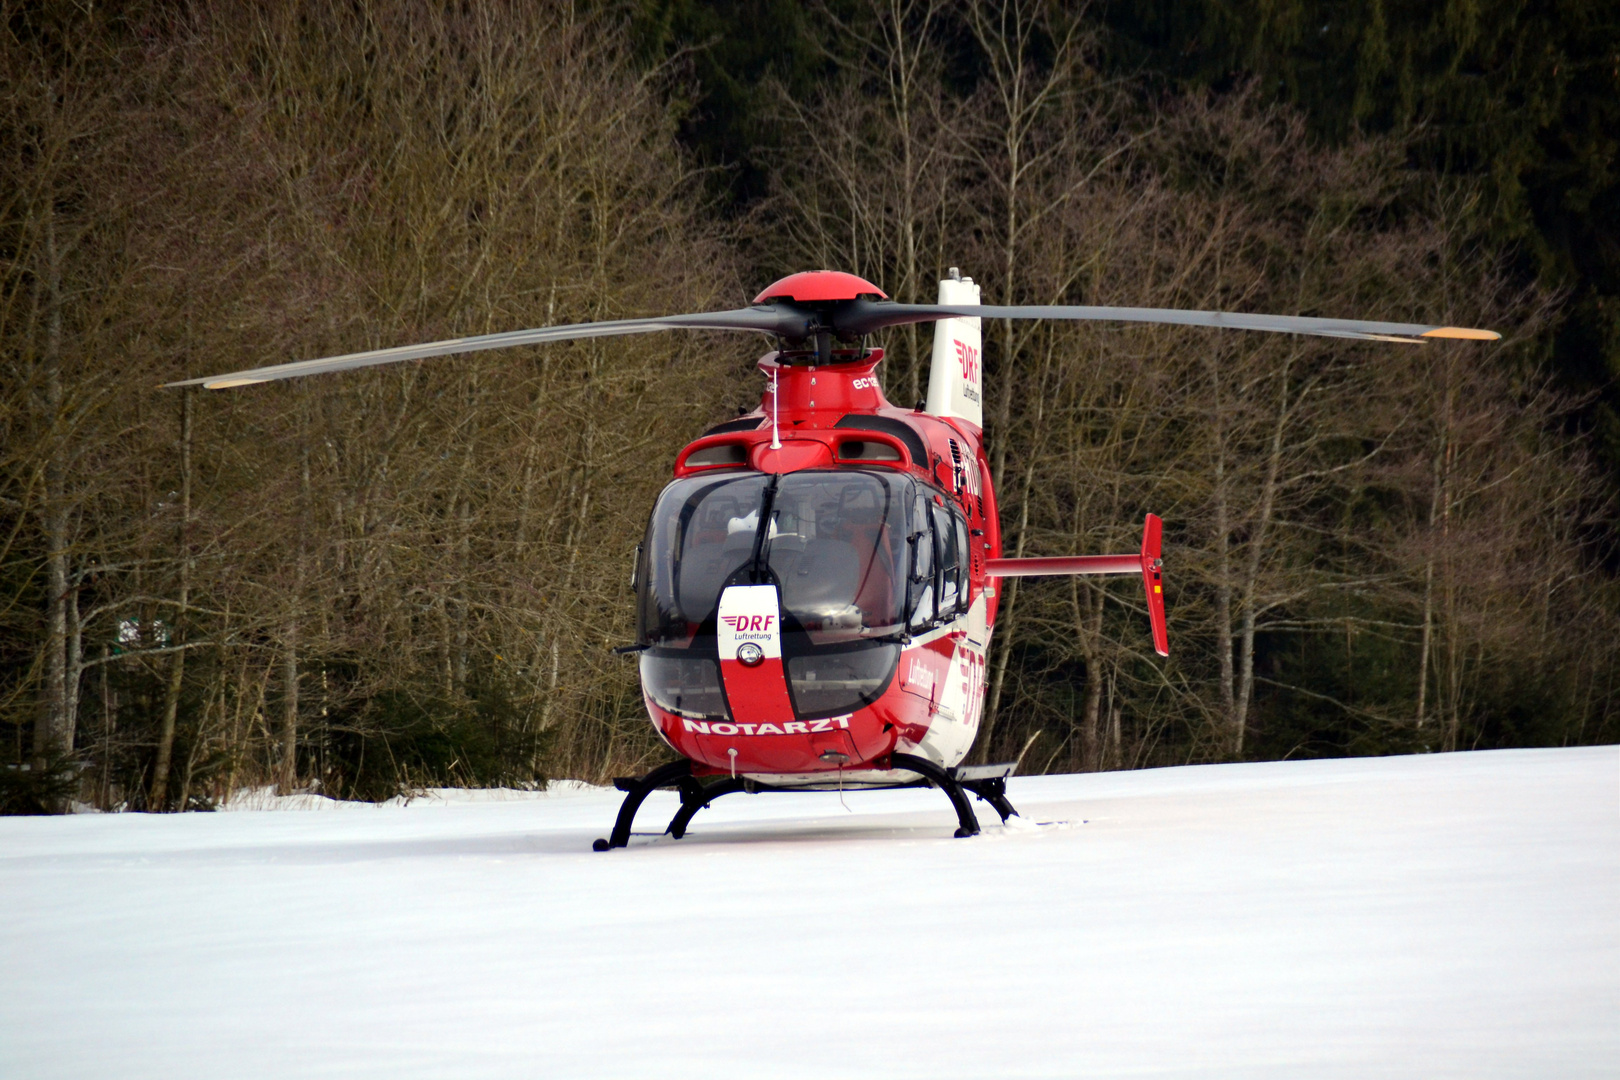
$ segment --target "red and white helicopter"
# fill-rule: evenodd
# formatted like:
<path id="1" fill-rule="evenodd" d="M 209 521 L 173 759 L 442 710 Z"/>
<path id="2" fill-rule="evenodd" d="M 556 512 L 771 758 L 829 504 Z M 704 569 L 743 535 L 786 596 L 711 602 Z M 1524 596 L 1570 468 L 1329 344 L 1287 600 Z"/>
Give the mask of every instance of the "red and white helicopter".
<path id="1" fill-rule="evenodd" d="M 1141 550 L 1128 554 L 1006 559 L 982 439 L 981 319 L 1027 318 L 1165 323 L 1416 343 L 1434 339 L 1495 340 L 1494 332 L 1457 327 L 1165 309 L 981 305 L 979 286 L 952 269 L 934 304 L 897 304 L 868 280 L 835 270 L 798 273 L 779 280 L 738 310 L 546 327 L 284 364 L 170 384 L 221 389 L 306 375 L 501 347 L 678 329 L 741 330 L 771 334 L 779 347 L 757 361 L 767 383 L 759 409 L 711 429 L 679 452 L 637 554 L 638 641 L 617 651 L 637 653 L 648 716 L 678 760 L 616 783 L 627 793 L 610 837 L 594 842 L 597 851 L 628 845 L 635 814 L 651 790 L 675 786 L 682 805 L 665 832 L 679 839 L 696 812 L 721 795 L 742 792 L 937 785 L 948 795 L 959 818 L 958 837 L 980 831 L 968 793 L 989 802 L 1004 821 L 1015 812 L 1005 793 L 1014 765 L 962 766 L 977 734 L 985 692 L 986 660 L 1003 578 L 1040 575 L 1140 574 L 1156 652 L 1168 656 L 1158 517 L 1147 513 Z M 919 409 L 896 408 L 885 399 L 875 372 L 883 350 L 864 346 L 866 336 L 887 327 L 935 322 L 927 402 Z"/>

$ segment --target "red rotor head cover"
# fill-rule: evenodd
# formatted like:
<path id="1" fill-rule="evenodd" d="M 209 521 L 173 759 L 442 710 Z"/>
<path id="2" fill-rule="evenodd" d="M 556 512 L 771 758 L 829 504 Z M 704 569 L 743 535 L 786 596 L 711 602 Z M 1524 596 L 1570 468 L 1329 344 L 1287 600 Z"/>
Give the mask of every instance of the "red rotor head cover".
<path id="1" fill-rule="evenodd" d="M 850 300 L 865 296 L 888 300 L 887 295 L 875 285 L 855 275 L 838 271 L 823 270 L 796 273 L 783 278 L 770 285 L 755 298 L 753 304 L 763 304 L 773 300 L 790 300 L 803 303 Z"/>

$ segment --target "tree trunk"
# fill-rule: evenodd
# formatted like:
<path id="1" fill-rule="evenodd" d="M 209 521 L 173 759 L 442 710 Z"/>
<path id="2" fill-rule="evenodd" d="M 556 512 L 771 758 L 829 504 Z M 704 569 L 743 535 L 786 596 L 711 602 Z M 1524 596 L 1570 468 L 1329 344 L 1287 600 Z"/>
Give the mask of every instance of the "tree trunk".
<path id="1" fill-rule="evenodd" d="M 1428 548 L 1425 559 L 1422 621 L 1415 726 L 1420 729 L 1425 725 L 1430 662 L 1433 644 L 1435 563 L 1436 556 L 1434 535 L 1439 519 L 1443 485 L 1443 468 L 1444 440 L 1442 436 L 1442 444 L 1435 453 L 1433 464 L 1433 479 L 1426 540 Z"/>
<path id="2" fill-rule="evenodd" d="M 291 793 L 297 785 L 297 754 L 299 737 L 301 618 L 308 568 L 308 536 L 313 524 L 311 443 L 313 438 L 307 397 L 299 401 L 301 436 L 301 499 L 295 523 L 298 532 L 294 579 L 291 599 L 292 613 L 284 627 L 282 660 L 283 708 L 281 731 L 280 759 L 277 770 L 277 786 L 284 793 Z"/>
<path id="3" fill-rule="evenodd" d="M 1123 768 L 1122 743 L 1122 711 L 1117 705 L 1109 704 L 1109 754 L 1106 768 L 1117 770 Z M 1112 702 L 1112 687 L 1110 687 L 1110 702 Z"/>
<path id="4" fill-rule="evenodd" d="M 1286 361 L 1280 374 L 1281 384 L 1278 412 L 1272 433 L 1259 505 L 1249 541 L 1249 549 L 1240 607 L 1241 629 L 1239 644 L 1239 682 L 1236 695 L 1234 725 L 1234 756 L 1241 757 L 1244 747 L 1248 714 L 1253 694 L 1254 644 L 1258 598 L 1258 585 L 1267 536 L 1274 511 L 1282 461 L 1283 439 L 1290 411 L 1288 386 L 1289 365 Z"/>
<path id="5" fill-rule="evenodd" d="M 296 784 L 297 768 L 299 689 L 298 643 L 299 625 L 296 619 L 288 622 L 284 632 L 284 644 L 282 656 L 283 710 L 280 740 L 280 758 L 278 770 L 278 788 L 284 793 L 291 793 Z"/>
<path id="6" fill-rule="evenodd" d="M 1445 593 L 1445 622 L 1448 632 L 1444 637 L 1446 665 L 1446 695 L 1440 706 L 1444 721 L 1442 748 L 1447 752 L 1459 749 L 1462 669 L 1464 661 L 1460 653 L 1460 637 L 1457 632 L 1457 588 L 1450 548 L 1450 525 L 1452 494 L 1448 488 L 1442 499 L 1441 532 L 1442 575 Z M 1448 469 L 1454 452 L 1454 447 L 1448 445 L 1445 458 Z"/>
<path id="7" fill-rule="evenodd" d="M 1100 746 L 1102 691 L 1102 681 L 1094 659 L 1087 662 L 1086 683 L 1083 707 L 1081 737 L 1081 771 L 1101 771 Z"/>
<path id="8" fill-rule="evenodd" d="M 899 286 L 911 294 L 902 298 L 915 303 L 929 303 L 938 297 L 922 295 L 917 275 L 915 188 L 917 183 L 912 112 L 912 70 L 905 51 L 909 41 L 901 12 L 895 12 L 892 46 L 894 53 L 893 65 L 897 69 L 894 95 L 898 116 L 903 161 L 901 222 L 902 230 L 902 272 Z M 904 329 L 907 345 L 907 396 L 903 404 L 909 405 L 922 399 L 921 380 L 922 361 L 919 352 L 919 337 L 914 323 Z"/>
<path id="9" fill-rule="evenodd" d="M 83 629 L 81 617 L 79 581 L 75 579 L 73 585 L 69 588 L 66 606 L 67 628 L 64 689 L 63 727 L 62 744 L 71 750 L 75 745 L 81 694 L 81 681 L 84 668 L 83 657 Z"/>
<path id="10" fill-rule="evenodd" d="M 473 576 L 472 543 L 473 509 L 470 488 L 479 433 L 478 416 L 481 400 L 479 380 L 475 369 L 471 375 L 468 396 L 469 430 L 451 502 L 459 578 L 454 590 L 453 640 L 450 644 L 452 695 L 465 695 L 467 686 L 469 663 L 471 593 Z"/>
<path id="11" fill-rule="evenodd" d="M 1215 628 L 1220 698 L 1226 723 L 1226 736 L 1229 754 L 1236 756 L 1242 753 L 1242 738 L 1236 706 L 1236 685 L 1232 623 L 1231 519 L 1226 471 L 1225 419 L 1219 371 L 1212 371 L 1214 406 L 1211 427 L 1213 465 L 1214 539 L 1216 549 Z"/>
<path id="12" fill-rule="evenodd" d="M 115 729 L 114 710 L 109 674 L 111 647 L 103 642 L 99 664 L 100 688 L 103 710 L 101 738 L 101 771 L 95 803 L 98 808 L 104 811 L 111 809 L 111 781 L 112 739 Z"/>
<path id="13" fill-rule="evenodd" d="M 49 204 L 51 194 L 47 191 L 44 215 L 44 246 L 46 263 L 35 287 L 44 291 L 45 337 L 42 358 L 45 389 L 43 420 L 46 427 L 47 459 L 43 470 L 42 525 L 46 543 L 47 612 L 44 702 L 43 715 L 35 727 L 32 751 L 35 769 L 43 768 L 48 758 L 71 752 L 68 677 L 69 510 L 66 489 L 63 383 L 61 365 L 63 307 L 61 254 L 56 240 L 54 210 Z"/>
<path id="14" fill-rule="evenodd" d="M 1070 579 L 1071 596 L 1076 637 L 1085 662 L 1086 682 L 1083 701 L 1081 731 L 1081 771 L 1100 771 L 1103 767 L 1101 754 L 1103 695 L 1103 680 L 1101 674 L 1101 626 L 1104 603 L 1103 591 L 1084 582 L 1077 576 Z"/>
<path id="15" fill-rule="evenodd" d="M 178 603 L 171 633 L 171 644 L 177 647 L 171 659 L 148 809 L 156 813 L 165 810 L 179 702 L 183 685 L 185 652 L 184 645 L 189 603 L 190 567 L 189 535 L 192 471 L 192 443 L 194 396 L 192 387 L 182 391 L 182 416 L 180 442 L 181 483 L 180 488 L 180 521 L 177 538 L 178 568 Z"/>
<path id="16" fill-rule="evenodd" d="M 1416 726 L 1421 728 L 1425 725 L 1428 686 L 1434 640 L 1435 566 L 1437 556 L 1446 555 L 1445 539 L 1442 535 L 1438 551 L 1435 536 L 1438 527 L 1443 532 L 1442 518 L 1446 516 L 1443 508 L 1448 498 L 1448 458 L 1451 448 L 1451 430 L 1452 390 L 1449 365 L 1444 369 L 1446 380 L 1441 409 L 1439 438 L 1433 459 L 1431 497 L 1428 518 L 1427 552 L 1425 560 L 1425 573 Z"/>
<path id="17" fill-rule="evenodd" d="M 212 680 L 207 698 L 199 712 L 195 735 L 189 744 L 176 803 L 179 810 L 183 812 L 188 807 L 195 771 L 196 761 L 211 736 L 207 727 L 217 701 L 223 720 L 223 670 L 218 677 Z"/>

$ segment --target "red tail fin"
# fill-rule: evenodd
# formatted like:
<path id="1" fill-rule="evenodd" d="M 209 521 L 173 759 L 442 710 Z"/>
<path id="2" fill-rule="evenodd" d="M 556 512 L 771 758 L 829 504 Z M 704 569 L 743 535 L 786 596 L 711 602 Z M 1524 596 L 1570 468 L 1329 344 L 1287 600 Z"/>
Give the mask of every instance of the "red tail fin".
<path id="1" fill-rule="evenodd" d="M 1168 637 L 1162 587 L 1162 561 L 1161 557 L 1162 521 L 1157 515 L 1150 513 L 1146 515 L 1140 561 L 1155 650 L 1160 656 L 1168 656 Z"/>

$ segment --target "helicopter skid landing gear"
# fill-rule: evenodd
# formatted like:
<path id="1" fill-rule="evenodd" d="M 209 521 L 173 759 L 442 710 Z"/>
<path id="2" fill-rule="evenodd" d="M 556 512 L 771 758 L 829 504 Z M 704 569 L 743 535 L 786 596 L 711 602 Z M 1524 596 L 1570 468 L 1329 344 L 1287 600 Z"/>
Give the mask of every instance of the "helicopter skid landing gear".
<path id="1" fill-rule="evenodd" d="M 1017 816 L 1017 812 L 1008 799 L 1006 793 L 1007 778 L 1016 766 L 1015 764 L 958 767 L 951 771 L 962 788 L 989 803 L 997 812 L 1004 824 L 1011 816 Z"/>
<path id="2" fill-rule="evenodd" d="M 705 786 L 693 778 L 690 785 L 682 784 L 682 806 L 665 831 L 675 839 L 683 838 L 687 827 L 698 811 L 706 807 L 712 800 L 721 796 L 747 790 L 746 781 L 741 778 L 726 778 Z"/>
<path id="3" fill-rule="evenodd" d="M 955 833 L 958 838 L 973 836 L 980 832 L 980 827 L 971 805 L 965 795 L 963 786 L 949 771 L 927 759 L 919 756 L 895 752 L 890 757 L 894 768 L 918 773 L 933 786 L 941 788 L 950 800 L 958 816 L 959 826 Z"/>
<path id="4" fill-rule="evenodd" d="M 779 790 L 738 777 L 722 778 L 706 783 L 693 776 L 689 760 L 664 764 L 640 778 L 617 778 L 614 785 L 626 794 L 610 837 L 593 841 L 593 850 L 600 852 L 628 845 L 635 816 L 648 795 L 659 788 L 674 787 L 680 791 L 681 806 L 664 831 L 674 839 L 682 839 L 694 816 L 718 797 L 742 791 Z M 1009 764 L 944 768 L 921 756 L 898 753 L 891 755 L 891 768 L 917 773 L 923 779 L 899 786 L 931 786 L 944 790 L 958 816 L 957 838 L 977 835 L 981 828 L 968 797 L 968 792 L 989 803 L 1004 821 L 1017 814 L 1006 795 L 1006 781 L 1017 765 Z"/>
<path id="5" fill-rule="evenodd" d="M 682 790 L 684 812 L 694 789 L 701 793 L 701 787 L 691 774 L 691 762 L 683 760 L 660 766 L 641 778 L 617 778 L 614 785 L 626 793 L 610 837 L 593 841 L 593 850 L 600 852 L 628 845 L 634 818 L 642 803 L 653 790 L 668 786 L 677 786 Z"/>

